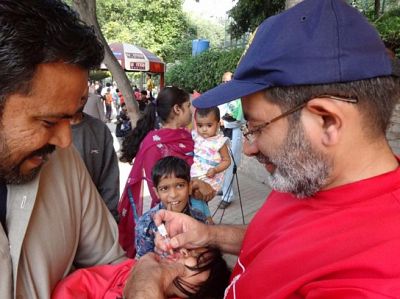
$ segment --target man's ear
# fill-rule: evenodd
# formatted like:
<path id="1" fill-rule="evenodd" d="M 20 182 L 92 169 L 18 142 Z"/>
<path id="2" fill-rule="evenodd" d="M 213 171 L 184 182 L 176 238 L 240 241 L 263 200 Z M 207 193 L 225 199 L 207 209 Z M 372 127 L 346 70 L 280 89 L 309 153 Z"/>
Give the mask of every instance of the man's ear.
<path id="1" fill-rule="evenodd" d="M 343 126 L 344 114 L 342 109 L 342 105 L 348 103 L 342 103 L 334 101 L 331 99 L 321 98 L 317 98 L 309 101 L 306 106 L 307 111 L 309 112 L 313 119 L 313 125 L 318 126 L 319 130 L 317 131 L 321 133 L 321 141 L 323 145 L 327 146 L 331 146 L 337 144 L 339 140 Z"/>

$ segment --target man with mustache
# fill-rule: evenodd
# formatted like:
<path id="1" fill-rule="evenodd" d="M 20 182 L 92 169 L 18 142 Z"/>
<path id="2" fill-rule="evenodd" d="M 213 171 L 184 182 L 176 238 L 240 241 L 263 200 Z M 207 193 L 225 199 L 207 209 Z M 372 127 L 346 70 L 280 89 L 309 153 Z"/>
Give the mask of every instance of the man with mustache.
<path id="1" fill-rule="evenodd" d="M 251 44 L 239 64 L 232 80 L 205 93 L 192 103 L 197 107 L 214 106 L 240 97 L 248 127 L 244 131 L 244 152 L 257 158 L 265 167 L 267 179 L 274 190 L 247 227 L 223 225 L 206 226 L 186 217 L 167 211 L 158 212 L 154 220 L 157 225 L 163 221 L 169 233 L 172 248 L 212 245 L 239 256 L 224 298 L 397 298 L 400 293 L 400 177 L 399 160 L 392 151 L 385 136 L 392 111 L 400 95 L 400 84 L 396 67 L 386 53 L 384 45 L 376 31 L 360 13 L 343 0 L 305 0 L 293 8 L 266 20 L 258 28 Z M 136 283 L 134 291 L 150 298 L 163 298 L 163 286 L 176 274 L 161 272 L 148 273 L 146 267 L 152 268 L 153 261 L 149 257 L 141 262 L 130 280 Z M 163 242 L 158 242 L 159 250 L 168 250 Z"/>
<path id="2" fill-rule="evenodd" d="M 87 90 L 88 71 L 101 63 L 104 51 L 93 30 L 81 22 L 68 6 L 57 0 L 16 1 L 12 0 L 1 0 L 0 5 L 0 137 L 0 265 L 1 271 L 0 298 L 50 298 L 52 290 L 59 281 L 74 269 L 100 264 L 114 263 L 123 259 L 124 253 L 119 246 L 116 223 L 101 199 L 77 151 L 71 146 L 71 130 L 69 121 L 78 110 Z"/>

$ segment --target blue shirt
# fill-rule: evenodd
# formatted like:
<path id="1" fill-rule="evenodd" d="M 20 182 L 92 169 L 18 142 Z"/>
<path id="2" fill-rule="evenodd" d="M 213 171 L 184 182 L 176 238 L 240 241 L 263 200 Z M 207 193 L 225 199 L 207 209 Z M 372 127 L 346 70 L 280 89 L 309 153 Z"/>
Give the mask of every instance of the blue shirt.
<path id="1" fill-rule="evenodd" d="M 137 224 L 136 223 L 135 233 L 136 259 L 144 255 L 149 252 L 153 252 L 155 244 L 154 245 L 155 232 L 157 232 L 157 228 L 153 220 L 154 214 L 160 210 L 165 208 L 162 202 L 145 213 L 140 217 Z M 208 217 L 211 217 L 210 211 L 208 206 L 206 202 L 202 200 L 198 200 L 190 197 L 186 210 L 182 212 L 204 223 L 206 223 Z"/>

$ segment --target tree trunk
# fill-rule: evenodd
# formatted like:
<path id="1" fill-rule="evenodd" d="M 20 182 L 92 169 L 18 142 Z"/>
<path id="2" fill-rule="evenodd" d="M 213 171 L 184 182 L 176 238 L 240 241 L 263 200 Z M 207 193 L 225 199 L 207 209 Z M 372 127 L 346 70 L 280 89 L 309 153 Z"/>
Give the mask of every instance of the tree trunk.
<path id="1" fill-rule="evenodd" d="M 381 6 L 380 0 L 375 0 L 374 3 L 374 9 L 375 17 L 379 17 L 380 13 L 380 6 L 381 8 L 380 4 Z"/>
<path id="2" fill-rule="evenodd" d="M 129 80 L 120 64 L 113 54 L 108 44 L 101 31 L 97 20 L 96 9 L 96 0 L 73 0 L 73 5 L 76 10 L 79 14 L 82 20 L 86 23 L 93 26 L 97 36 L 103 45 L 105 50 L 104 62 L 110 72 L 112 73 L 113 77 L 117 83 L 119 89 L 122 93 L 124 97 L 126 105 L 133 127 L 135 126 L 138 119 L 139 113 L 138 104 L 134 98 L 134 94 Z"/>
<path id="3" fill-rule="evenodd" d="M 288 9 L 303 1 L 304 0 L 286 0 L 285 9 Z"/>

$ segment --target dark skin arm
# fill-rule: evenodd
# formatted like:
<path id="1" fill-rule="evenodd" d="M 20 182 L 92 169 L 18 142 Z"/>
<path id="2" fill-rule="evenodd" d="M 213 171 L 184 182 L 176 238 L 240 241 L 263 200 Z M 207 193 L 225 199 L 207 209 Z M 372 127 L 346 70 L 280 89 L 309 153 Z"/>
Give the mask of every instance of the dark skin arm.
<path id="1" fill-rule="evenodd" d="M 228 148 L 226 144 L 224 144 L 219 151 L 219 152 L 221 156 L 221 162 L 215 167 L 209 169 L 206 175 L 210 178 L 215 176 L 215 174 L 225 171 L 230 165 L 231 163 L 231 159 L 229 153 Z"/>
<path id="2" fill-rule="evenodd" d="M 197 199 L 201 199 L 207 202 L 211 200 L 211 199 L 215 197 L 216 191 L 207 183 L 198 179 L 193 178 L 191 182 L 192 187 L 191 194 Z"/>

